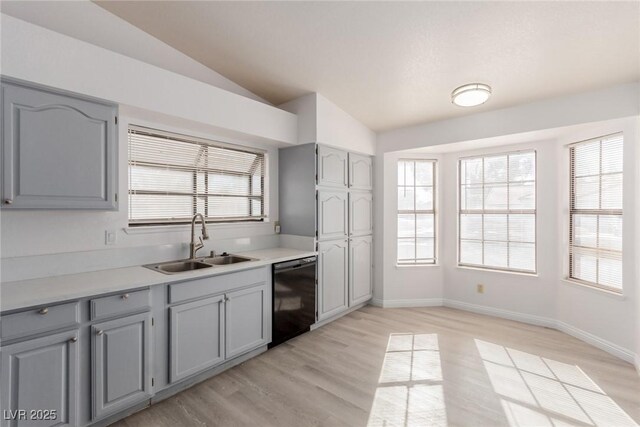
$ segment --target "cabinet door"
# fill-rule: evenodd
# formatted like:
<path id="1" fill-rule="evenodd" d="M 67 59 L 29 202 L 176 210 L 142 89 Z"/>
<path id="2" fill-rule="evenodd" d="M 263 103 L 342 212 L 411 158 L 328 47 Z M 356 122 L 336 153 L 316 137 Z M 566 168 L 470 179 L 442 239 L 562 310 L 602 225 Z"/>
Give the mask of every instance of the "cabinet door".
<path id="1" fill-rule="evenodd" d="M 174 382 L 214 366 L 224 361 L 224 295 L 219 295 L 188 303 L 170 307 L 170 381 Z"/>
<path id="2" fill-rule="evenodd" d="M 318 240 L 325 240 L 338 239 L 346 237 L 348 232 L 348 201 L 347 192 L 343 191 L 335 191 L 319 190 L 317 203 L 318 213 Z"/>
<path id="3" fill-rule="evenodd" d="M 372 267 L 373 245 L 371 236 L 359 237 L 350 239 L 349 248 L 349 295 L 350 307 L 368 301 L 372 296 Z"/>
<path id="4" fill-rule="evenodd" d="M 92 414 L 95 419 L 114 413 L 150 398 L 151 394 L 151 356 L 150 352 L 151 322 L 151 314 L 145 313 L 96 324 L 91 327 L 92 337 Z"/>
<path id="5" fill-rule="evenodd" d="M 372 194 L 369 192 L 358 192 L 354 191 L 349 193 L 349 235 L 354 236 L 371 235 L 373 231 L 373 209 Z"/>
<path id="6" fill-rule="evenodd" d="M 2 207 L 16 209 L 113 209 L 117 207 L 116 199 L 117 127 L 115 123 L 117 111 L 115 106 L 86 100 L 70 95 L 63 95 L 43 89 L 2 81 L 2 121 L 3 125 L 2 142 L 3 160 Z"/>
<path id="7" fill-rule="evenodd" d="M 264 283 L 260 285 L 226 294 L 225 312 L 226 326 L 226 359 L 231 358 L 264 345 L 268 344 L 268 329 L 270 312 L 269 295 L 267 285 Z"/>
<path id="8" fill-rule="evenodd" d="M 373 173 L 372 158 L 369 156 L 351 153 L 349 153 L 349 187 L 354 189 L 371 190 L 373 186 Z"/>
<path id="9" fill-rule="evenodd" d="M 348 243 L 346 239 L 345 240 L 322 242 L 318 243 L 318 320 L 323 320 L 338 314 L 348 308 Z"/>
<path id="10" fill-rule="evenodd" d="M 323 186 L 342 187 L 346 188 L 348 183 L 347 176 L 347 153 L 341 150 L 320 145 L 318 146 L 317 163 L 317 184 Z"/>
<path id="11" fill-rule="evenodd" d="M 77 426 L 77 406 L 79 373 L 77 331 L 71 331 L 31 340 L 3 347 L 1 351 L 2 369 L 2 379 L 0 393 L 3 413 L 2 426 Z M 41 418 L 45 416 L 50 419 L 33 420 L 34 415 Z M 51 412 L 31 413 L 32 410 L 45 410 Z M 20 410 L 27 411 L 22 414 Z"/>

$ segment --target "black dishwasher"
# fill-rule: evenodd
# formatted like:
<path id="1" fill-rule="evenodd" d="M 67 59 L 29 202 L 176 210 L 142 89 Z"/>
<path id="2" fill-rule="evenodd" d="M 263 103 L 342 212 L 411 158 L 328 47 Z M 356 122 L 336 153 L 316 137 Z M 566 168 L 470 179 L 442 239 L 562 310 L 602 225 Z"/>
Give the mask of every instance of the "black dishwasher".
<path id="1" fill-rule="evenodd" d="M 273 265 L 273 293 L 272 341 L 268 348 L 276 346 L 288 340 L 309 330 L 311 325 L 315 323 L 316 311 L 316 257 L 308 257 L 300 259 L 279 263 Z"/>

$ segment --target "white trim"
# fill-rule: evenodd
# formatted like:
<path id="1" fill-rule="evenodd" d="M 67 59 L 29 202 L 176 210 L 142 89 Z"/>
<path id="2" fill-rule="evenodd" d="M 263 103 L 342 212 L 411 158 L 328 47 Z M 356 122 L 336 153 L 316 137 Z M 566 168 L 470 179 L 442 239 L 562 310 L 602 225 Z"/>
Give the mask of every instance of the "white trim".
<path id="1" fill-rule="evenodd" d="M 629 350 L 622 347 L 609 341 L 605 340 L 590 333 L 577 328 L 562 321 L 557 321 L 555 329 L 565 333 L 581 340 L 632 364 L 634 363 L 634 353 Z"/>
<path id="2" fill-rule="evenodd" d="M 449 307 L 459 309 L 476 313 L 488 315 L 540 326 L 555 328 L 555 320 L 544 317 L 511 311 L 497 308 L 448 299 L 444 299 L 443 302 L 445 307 Z"/>
<path id="3" fill-rule="evenodd" d="M 640 354 L 636 354 L 635 357 L 635 364 L 636 370 L 639 376 L 640 374 Z"/>
<path id="4" fill-rule="evenodd" d="M 443 305 L 443 298 L 427 298 L 425 299 L 407 299 L 385 300 L 372 300 L 373 304 L 385 308 L 398 308 L 421 307 L 434 307 Z"/>
<path id="5" fill-rule="evenodd" d="M 310 330 L 312 331 L 316 329 L 334 321 L 342 317 L 367 305 L 368 301 L 360 304 L 350 307 L 339 313 L 331 317 L 317 322 L 310 326 Z"/>
<path id="6" fill-rule="evenodd" d="M 383 299 L 373 298 L 369 301 L 369 304 L 373 306 L 382 308 L 383 306 L 384 301 Z"/>

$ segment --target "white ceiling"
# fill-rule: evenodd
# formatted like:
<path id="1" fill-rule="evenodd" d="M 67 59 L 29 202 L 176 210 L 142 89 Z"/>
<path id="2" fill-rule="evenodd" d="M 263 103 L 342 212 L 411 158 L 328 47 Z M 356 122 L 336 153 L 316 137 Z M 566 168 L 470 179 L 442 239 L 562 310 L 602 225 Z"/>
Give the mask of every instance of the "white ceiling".
<path id="1" fill-rule="evenodd" d="M 99 5 L 276 105 L 312 91 L 319 92 L 374 130 L 378 131 L 523 103 L 544 98 L 640 80 L 640 2 L 272 2 L 98 1 Z M 459 85 L 477 81 L 490 84 L 495 92 L 487 104 L 472 110 L 450 105 L 450 92 Z"/>

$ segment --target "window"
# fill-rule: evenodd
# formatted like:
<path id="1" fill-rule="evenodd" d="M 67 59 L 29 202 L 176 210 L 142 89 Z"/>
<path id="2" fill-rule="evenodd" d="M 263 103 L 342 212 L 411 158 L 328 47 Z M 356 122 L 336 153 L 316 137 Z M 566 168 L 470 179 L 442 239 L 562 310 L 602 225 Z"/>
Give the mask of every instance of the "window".
<path id="1" fill-rule="evenodd" d="M 265 153 L 216 142 L 132 126 L 128 131 L 129 147 L 129 224 L 133 226 L 139 225 L 188 223 L 196 212 L 202 213 L 208 222 L 227 221 L 260 221 L 265 217 L 264 196 Z"/>
<path id="2" fill-rule="evenodd" d="M 398 233 L 397 260 L 398 264 L 435 264 L 436 260 L 435 239 L 435 170 L 436 164 L 435 160 L 399 160 L 398 165 Z"/>
<path id="3" fill-rule="evenodd" d="M 623 136 L 618 134 L 613 136 L 578 143 L 570 146 L 570 237 L 569 260 L 569 278 L 585 284 L 601 287 L 618 292 L 622 291 L 622 271 L 623 181 Z"/>
<path id="4" fill-rule="evenodd" d="M 461 159 L 459 163 L 459 265 L 531 273 L 536 272 L 536 151 L 527 151 Z"/>

